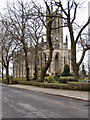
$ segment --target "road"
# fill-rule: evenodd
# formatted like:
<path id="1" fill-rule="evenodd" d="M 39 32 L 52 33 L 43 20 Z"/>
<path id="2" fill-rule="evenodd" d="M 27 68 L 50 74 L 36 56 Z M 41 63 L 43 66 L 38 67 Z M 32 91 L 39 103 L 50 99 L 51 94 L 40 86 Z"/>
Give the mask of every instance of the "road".
<path id="1" fill-rule="evenodd" d="M 14 88 L 6 85 L 2 85 L 2 117 L 5 118 L 88 118 L 88 104 L 87 102 L 74 99 L 58 96 L 51 95 L 37 92 L 29 91 L 30 90 L 25 90 L 17 88 Z"/>

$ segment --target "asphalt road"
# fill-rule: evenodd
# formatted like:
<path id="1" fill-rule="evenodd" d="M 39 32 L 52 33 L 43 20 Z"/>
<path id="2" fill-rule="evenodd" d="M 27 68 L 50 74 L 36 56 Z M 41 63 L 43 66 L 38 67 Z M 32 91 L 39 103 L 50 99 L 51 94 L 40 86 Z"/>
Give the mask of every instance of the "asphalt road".
<path id="1" fill-rule="evenodd" d="M 2 118 L 88 118 L 88 103 L 83 101 L 78 100 L 64 97 L 51 95 L 37 92 L 33 92 L 28 90 L 18 89 L 20 88 L 15 88 L 4 85 L 2 87 Z"/>

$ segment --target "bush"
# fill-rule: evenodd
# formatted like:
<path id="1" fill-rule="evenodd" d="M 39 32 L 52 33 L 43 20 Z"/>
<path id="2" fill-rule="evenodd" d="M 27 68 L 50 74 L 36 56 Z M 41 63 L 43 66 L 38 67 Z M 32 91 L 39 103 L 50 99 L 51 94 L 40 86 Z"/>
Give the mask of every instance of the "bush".
<path id="1" fill-rule="evenodd" d="M 45 77 L 49 76 L 49 74 L 45 74 Z"/>
<path id="2" fill-rule="evenodd" d="M 55 81 L 54 82 L 54 77 L 53 76 L 49 76 L 48 78 L 47 76 L 48 82 L 49 83 L 54 83 Z"/>
<path id="3" fill-rule="evenodd" d="M 65 76 L 74 76 L 70 73 L 66 73 L 64 72 L 60 75 L 64 77 Z"/>
<path id="4" fill-rule="evenodd" d="M 13 84 L 18 84 L 18 81 L 16 80 L 14 80 L 10 83 Z"/>
<path id="5" fill-rule="evenodd" d="M 70 69 L 68 64 L 67 63 L 64 67 L 64 72 L 69 73 L 70 73 Z"/>
<path id="6" fill-rule="evenodd" d="M 63 84 L 49 83 L 41 83 L 37 82 L 25 81 L 18 81 L 18 84 L 25 85 L 30 85 L 40 87 L 49 88 L 62 89 L 76 90 L 81 90 L 90 91 L 90 83 L 86 83 L 76 82 L 68 82 L 68 84 Z"/>
<path id="7" fill-rule="evenodd" d="M 67 63 L 64 67 L 64 70 L 61 74 L 61 76 L 73 76 L 70 72 L 69 64 L 68 66 Z"/>
<path id="8" fill-rule="evenodd" d="M 69 89 L 73 90 L 77 90 L 90 91 L 90 83 L 86 83 L 82 82 L 83 83 L 79 82 L 69 82 L 68 85 Z"/>
<path id="9" fill-rule="evenodd" d="M 7 80 L 5 79 L 3 79 L 2 82 L 3 84 L 7 84 Z"/>
<path id="10" fill-rule="evenodd" d="M 69 82 L 78 82 L 78 80 L 73 78 L 59 78 L 58 82 L 61 83 L 67 84 Z"/>
<path id="11" fill-rule="evenodd" d="M 57 73 L 56 72 L 54 77 L 57 78 L 61 77 L 59 76 L 61 75 Z"/>
<path id="12" fill-rule="evenodd" d="M 38 79 L 37 82 L 43 82 L 43 80 L 42 79 Z"/>

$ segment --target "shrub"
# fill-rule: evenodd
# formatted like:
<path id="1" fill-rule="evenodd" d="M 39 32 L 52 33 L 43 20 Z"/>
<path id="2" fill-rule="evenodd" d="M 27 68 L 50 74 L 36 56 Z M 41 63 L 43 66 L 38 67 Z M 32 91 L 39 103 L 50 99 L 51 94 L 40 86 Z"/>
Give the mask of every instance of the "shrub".
<path id="1" fill-rule="evenodd" d="M 59 78 L 60 78 L 60 74 L 56 73 L 55 72 L 54 80 L 58 82 Z"/>
<path id="2" fill-rule="evenodd" d="M 29 81 L 18 81 L 18 84 L 25 85 L 31 85 L 31 82 Z"/>
<path id="3" fill-rule="evenodd" d="M 47 76 L 48 82 L 49 83 L 54 83 L 54 77 L 53 76 L 49 76 L 48 78 Z"/>
<path id="4" fill-rule="evenodd" d="M 64 72 L 60 75 L 63 76 L 74 76 L 70 73 L 66 73 Z"/>
<path id="5" fill-rule="evenodd" d="M 42 79 L 38 79 L 37 82 L 43 82 L 43 80 Z"/>
<path id="6" fill-rule="evenodd" d="M 45 77 L 49 76 L 49 74 L 45 74 Z"/>
<path id="7" fill-rule="evenodd" d="M 61 75 L 57 73 L 56 72 L 54 77 L 57 78 L 61 77 L 59 76 Z"/>
<path id="8" fill-rule="evenodd" d="M 18 81 L 16 80 L 14 80 L 10 83 L 13 84 L 18 84 Z"/>
<path id="9" fill-rule="evenodd" d="M 90 83 L 86 83 L 76 82 L 68 82 L 68 84 L 62 84 L 48 83 L 41 83 L 37 82 L 25 81 L 18 81 L 18 84 L 26 85 L 30 85 L 40 87 L 49 88 L 62 89 L 76 90 L 81 90 L 90 91 Z"/>
<path id="10" fill-rule="evenodd" d="M 82 82 L 83 83 L 79 82 L 69 82 L 68 85 L 69 89 L 73 90 L 77 90 L 90 91 L 90 83 L 86 83 Z"/>
<path id="11" fill-rule="evenodd" d="M 61 74 L 61 76 L 73 76 L 70 72 L 69 64 L 68 66 L 67 63 L 64 67 L 64 70 Z"/>
<path id="12" fill-rule="evenodd" d="M 58 82 L 61 83 L 67 84 L 69 82 L 78 82 L 78 79 L 70 78 L 59 78 Z"/>
<path id="13" fill-rule="evenodd" d="M 69 73 L 70 73 L 70 69 L 68 64 L 66 64 L 64 68 L 64 72 Z"/>
<path id="14" fill-rule="evenodd" d="M 2 82 L 3 84 L 7 84 L 7 80 L 5 79 L 3 79 Z"/>

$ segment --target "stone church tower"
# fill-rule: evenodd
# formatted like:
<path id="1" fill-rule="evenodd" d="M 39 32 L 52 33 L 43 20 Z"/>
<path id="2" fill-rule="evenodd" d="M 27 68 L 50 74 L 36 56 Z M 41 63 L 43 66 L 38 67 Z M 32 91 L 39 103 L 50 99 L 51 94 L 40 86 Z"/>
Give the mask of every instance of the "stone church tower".
<path id="1" fill-rule="evenodd" d="M 47 73 L 51 74 L 52 73 L 61 73 L 64 69 L 64 65 L 67 64 L 70 66 L 70 69 L 72 73 L 71 62 L 71 50 L 68 49 L 68 38 L 66 34 L 66 39 L 64 44 L 63 39 L 63 27 L 59 27 L 63 25 L 63 20 L 60 18 L 56 17 L 53 22 L 52 25 L 53 28 L 59 28 L 57 29 L 52 30 L 52 34 L 51 38 L 52 36 L 53 46 L 54 48 L 52 61 L 50 66 L 47 72 Z M 47 46 L 45 50 L 44 48 L 44 53 L 46 58 L 48 58 L 48 55 L 49 51 Z M 61 14 L 62 17 L 62 14 L 63 13 L 59 13 L 59 15 Z"/>

